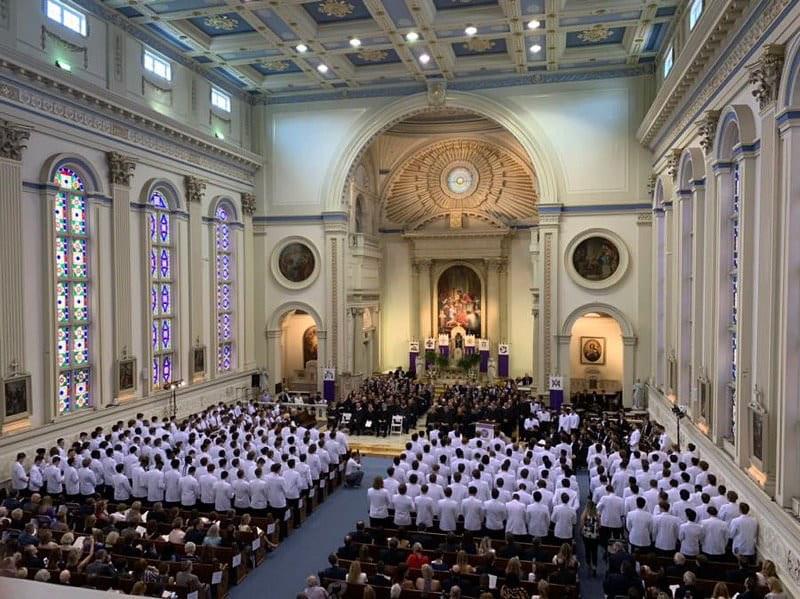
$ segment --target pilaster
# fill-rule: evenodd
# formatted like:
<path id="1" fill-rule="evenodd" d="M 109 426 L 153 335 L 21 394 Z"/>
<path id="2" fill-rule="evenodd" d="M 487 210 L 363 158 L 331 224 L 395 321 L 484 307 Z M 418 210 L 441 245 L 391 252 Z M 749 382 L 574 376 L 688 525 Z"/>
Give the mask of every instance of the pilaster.
<path id="1" fill-rule="evenodd" d="M 500 330 L 500 279 L 499 275 L 500 265 L 500 260 L 495 258 L 487 259 L 487 287 L 485 313 L 487 320 L 487 336 L 491 343 L 490 347 L 494 350 L 499 342 L 507 340 L 500 338 L 502 334 Z"/>
<path id="2" fill-rule="evenodd" d="M 551 374 L 556 374 L 560 370 L 556 353 L 556 337 L 559 325 L 558 300 L 558 289 L 560 233 L 560 214 L 542 214 L 539 223 L 540 236 L 539 237 L 542 264 L 540 294 L 541 326 L 542 384 L 545 385 L 545 379 Z M 569 384 L 565 381 L 565 387 Z"/>
<path id="3" fill-rule="evenodd" d="M 132 351 L 132 337 L 131 320 L 127 315 L 132 314 L 131 279 L 130 190 L 130 185 L 136 165 L 132 159 L 117 152 L 109 152 L 106 154 L 112 200 L 113 228 L 112 242 L 113 262 L 113 291 L 114 353 L 113 360 L 120 360 Z"/>
<path id="4" fill-rule="evenodd" d="M 337 218 L 326 219 L 323 214 L 325 241 L 324 253 L 327 264 L 325 271 L 327 341 L 325 354 L 319 354 L 324 356 L 324 363 L 320 363 L 320 367 L 331 366 L 339 369 L 339 363 L 346 354 L 346 334 L 344 333 L 345 317 L 346 290 L 344 261 L 346 248 L 347 222 Z"/>
<path id="5" fill-rule="evenodd" d="M 530 233 L 531 237 L 529 247 L 532 287 L 530 291 L 531 295 L 532 329 L 531 333 L 533 364 L 532 374 L 535 387 L 542 393 L 546 387 L 545 375 L 543 366 L 540 336 L 541 338 L 540 311 L 541 273 L 540 263 L 539 236 L 539 229 L 532 229 Z"/>
<path id="6" fill-rule="evenodd" d="M 431 280 L 431 271 L 432 261 L 429 259 L 417 259 L 414 263 L 414 267 L 418 274 L 418 308 L 419 332 L 422 339 L 426 338 L 430 336 L 436 336 L 437 331 L 432 328 L 432 322 L 431 307 L 432 303 Z"/>
<path id="7" fill-rule="evenodd" d="M 194 343 L 206 346 L 207 357 L 206 361 L 207 373 L 211 373 L 211 366 L 215 361 L 215 356 L 211 355 L 211 341 L 205 337 L 203 323 L 204 305 L 209 306 L 210 299 L 203 299 L 203 269 L 202 265 L 203 251 L 203 234 L 202 213 L 206 182 L 198 177 L 186 176 L 184 182 L 186 199 L 189 215 L 189 293 L 191 310 L 190 315 L 190 337 Z"/>
<path id="8" fill-rule="evenodd" d="M 639 288 L 637 292 L 637 311 L 639 323 L 648 323 L 653 322 L 653 304 L 651 294 L 653 288 L 649 286 L 652 280 L 653 266 L 652 228 L 653 218 L 651 212 L 637 214 L 637 248 L 639 264 Z M 653 373 L 650 350 L 652 342 L 652 327 L 639 325 L 638 329 L 639 341 L 637 348 L 637 370 L 633 375 L 644 379 Z"/>
<path id="9" fill-rule="evenodd" d="M 23 262 L 22 189 L 21 159 L 31 133 L 28 129 L 6 121 L 0 121 L 0 210 L 3 216 L 0 220 L 0 248 L 4 257 L 0 262 L 0 338 L 0 379 L 25 371 L 24 286 Z M 4 406 L 0 401 L 0 425 L 4 414 Z"/>
<path id="10" fill-rule="evenodd" d="M 508 258 L 503 258 L 497 261 L 497 265 L 499 292 L 499 330 L 500 342 L 509 342 L 508 315 Z"/>
<path id="11" fill-rule="evenodd" d="M 254 284 L 255 278 L 255 249 L 253 223 L 253 217 L 256 211 L 256 196 L 251 193 L 241 193 L 241 202 L 244 226 L 243 245 L 244 250 L 243 255 L 244 280 L 239 283 L 243 288 L 242 292 L 244 296 L 244 310 L 242 315 L 244 326 L 244 333 L 243 342 L 239 354 L 239 369 L 250 369 L 256 367 L 255 350 L 255 304 L 254 300 L 255 294 Z"/>

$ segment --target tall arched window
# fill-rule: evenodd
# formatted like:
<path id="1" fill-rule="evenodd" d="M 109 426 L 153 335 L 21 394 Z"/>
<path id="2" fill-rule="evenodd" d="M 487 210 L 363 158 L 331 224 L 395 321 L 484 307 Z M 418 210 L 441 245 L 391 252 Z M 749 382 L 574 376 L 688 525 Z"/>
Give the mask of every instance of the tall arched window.
<path id="1" fill-rule="evenodd" d="M 729 219 L 729 232 L 728 241 L 731 259 L 728 290 L 730 306 L 729 339 L 729 349 L 730 369 L 727 393 L 728 429 L 725 436 L 732 442 L 736 439 L 736 385 L 739 373 L 739 349 L 737 331 L 740 298 L 739 287 L 739 276 L 741 249 L 740 226 L 740 204 L 741 200 L 740 169 L 738 162 L 733 162 L 731 173 L 732 180 Z"/>
<path id="2" fill-rule="evenodd" d="M 151 318 L 151 353 L 152 357 L 151 378 L 153 388 L 161 387 L 173 381 L 174 356 L 175 354 L 174 339 L 175 330 L 174 323 L 175 300 L 174 293 L 174 270 L 175 266 L 173 248 L 174 243 L 170 207 L 165 195 L 160 190 L 154 190 L 149 196 L 148 222 L 149 230 L 150 296 Z"/>
<path id="3" fill-rule="evenodd" d="M 84 182 L 77 172 L 66 166 L 61 166 L 56 172 L 54 183 L 57 187 L 54 205 L 56 350 L 58 415 L 70 414 L 91 405 L 90 309 L 89 304 L 90 283 L 88 258 L 89 240 L 87 222 L 87 203 Z"/>
<path id="4" fill-rule="evenodd" d="M 215 211 L 216 222 L 215 229 L 216 259 L 217 309 L 217 349 L 218 371 L 223 372 L 231 371 L 234 367 L 235 358 L 234 353 L 234 334 L 235 302 L 234 283 L 235 261 L 234 246 L 231 231 L 232 214 L 229 207 L 220 204 Z"/>

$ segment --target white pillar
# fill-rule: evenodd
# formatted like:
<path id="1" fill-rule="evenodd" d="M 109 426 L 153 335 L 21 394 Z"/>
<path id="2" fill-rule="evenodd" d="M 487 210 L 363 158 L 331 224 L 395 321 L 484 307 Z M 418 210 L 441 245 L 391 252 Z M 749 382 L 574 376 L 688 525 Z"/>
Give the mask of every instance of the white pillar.
<path id="1" fill-rule="evenodd" d="M 418 300 L 418 312 L 419 332 L 422 337 L 426 337 L 435 336 L 437 332 L 432 326 L 431 305 L 432 305 L 431 276 L 431 269 L 432 261 L 429 259 L 417 259 L 416 264 L 418 271 L 418 287 L 419 291 Z"/>
<path id="2" fill-rule="evenodd" d="M 255 250 L 253 224 L 253 219 L 256 209 L 256 199 L 254 194 L 242 193 L 241 200 L 244 226 L 242 262 L 245 275 L 244 280 L 239 282 L 244 300 L 244 306 L 240 320 L 243 326 L 243 336 L 239 351 L 239 361 L 238 366 L 239 370 L 248 370 L 256 367 L 255 348 L 255 306 L 254 302 L 255 292 L 254 288 L 255 278 Z"/>
<path id="3" fill-rule="evenodd" d="M 499 342 L 506 340 L 500 338 L 501 334 L 500 327 L 500 304 L 499 273 L 498 271 L 500 263 L 499 259 L 489 259 L 487 262 L 487 291 L 486 295 L 488 304 L 484 307 L 487 320 L 487 336 L 490 340 L 493 354 Z"/>
<path id="4" fill-rule="evenodd" d="M 623 379 L 622 383 L 623 397 L 623 403 L 624 407 L 632 407 L 634 376 L 637 367 L 636 362 L 636 354 L 637 338 L 634 336 L 622 336 L 623 346 Z"/>
<path id="5" fill-rule="evenodd" d="M 203 237 L 204 229 L 202 219 L 203 202 L 205 193 L 206 183 L 197 177 L 187 176 L 184 181 L 185 186 L 186 202 L 189 214 L 189 241 L 187 249 L 189 257 L 188 282 L 187 292 L 190 300 L 189 325 L 190 337 L 194 345 L 205 346 L 206 350 L 206 371 L 201 378 L 208 378 L 211 372 L 210 365 L 215 358 L 212 354 L 211 341 L 205 334 L 204 320 L 205 308 L 213 307 L 213 299 L 205 297 L 203 290 Z M 217 330 L 213 326 L 212 331 Z"/>

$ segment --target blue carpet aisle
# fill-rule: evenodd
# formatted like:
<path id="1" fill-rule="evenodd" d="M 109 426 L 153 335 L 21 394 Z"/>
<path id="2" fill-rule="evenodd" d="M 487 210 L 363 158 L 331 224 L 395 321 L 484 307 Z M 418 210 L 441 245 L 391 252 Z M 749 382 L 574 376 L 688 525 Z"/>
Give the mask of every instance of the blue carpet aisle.
<path id="1" fill-rule="evenodd" d="M 327 567 L 327 556 L 341 545 L 345 535 L 354 528 L 358 520 L 368 520 L 367 489 L 376 475 L 383 475 L 390 462 L 389 458 L 375 458 L 365 457 L 362 462 L 365 474 L 361 489 L 349 489 L 341 487 L 328 499 L 305 521 L 300 529 L 295 531 L 254 571 L 250 573 L 241 585 L 232 588 L 231 599 L 292 599 L 304 588 L 306 577 Z"/>
<path id="2" fill-rule="evenodd" d="M 592 577 L 590 571 L 586 566 L 586 559 L 584 553 L 584 549 L 580 533 L 580 526 L 576 526 L 577 552 L 581 566 L 579 572 L 581 597 L 588 598 L 598 598 L 603 596 L 602 582 L 604 578 L 606 570 L 606 566 L 604 558 L 604 552 L 601 547 L 598 551 L 598 558 L 597 573 L 596 577 Z M 580 509 L 578 515 L 579 518 L 585 507 L 589 491 L 589 477 L 587 471 L 582 471 L 577 474 L 580 491 Z"/>

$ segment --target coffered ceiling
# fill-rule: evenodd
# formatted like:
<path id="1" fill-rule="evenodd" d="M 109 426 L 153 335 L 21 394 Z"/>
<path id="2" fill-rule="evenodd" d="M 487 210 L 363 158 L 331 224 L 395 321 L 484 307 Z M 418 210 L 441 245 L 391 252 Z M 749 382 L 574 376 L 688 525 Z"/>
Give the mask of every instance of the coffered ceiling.
<path id="1" fill-rule="evenodd" d="M 347 90 L 354 95 L 437 78 L 447 79 L 449 85 L 478 80 L 483 86 L 502 85 L 539 72 L 600 72 L 653 63 L 664 41 L 681 0 L 102 0 L 102 6 L 122 14 L 144 38 L 155 36 L 165 46 L 244 91 L 272 97 L 295 96 L 327 90 Z M 414 42 L 408 38 L 411 31 L 419 36 Z M 297 49 L 300 44 L 308 48 L 304 53 Z M 77 0 L 81 4 L 98 0 Z"/>

